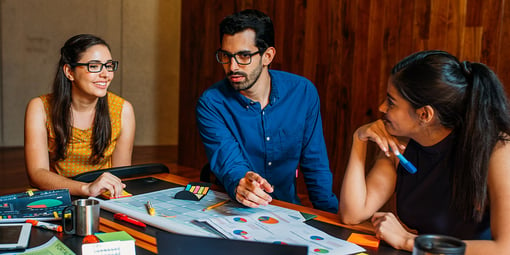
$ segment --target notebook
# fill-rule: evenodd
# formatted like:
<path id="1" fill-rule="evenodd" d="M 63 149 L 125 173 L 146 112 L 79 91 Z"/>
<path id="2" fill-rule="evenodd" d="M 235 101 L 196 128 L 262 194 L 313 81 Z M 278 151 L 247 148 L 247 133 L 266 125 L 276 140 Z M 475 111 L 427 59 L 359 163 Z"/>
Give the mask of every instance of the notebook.
<path id="1" fill-rule="evenodd" d="M 258 242 L 205 237 L 194 236 L 177 234 L 168 232 L 158 231 L 156 237 L 158 252 L 160 254 L 200 254 L 217 255 L 232 254 L 255 255 L 265 254 L 278 255 L 286 255 L 290 254 L 297 255 L 308 255 L 308 247 L 304 246 L 275 244 Z"/>

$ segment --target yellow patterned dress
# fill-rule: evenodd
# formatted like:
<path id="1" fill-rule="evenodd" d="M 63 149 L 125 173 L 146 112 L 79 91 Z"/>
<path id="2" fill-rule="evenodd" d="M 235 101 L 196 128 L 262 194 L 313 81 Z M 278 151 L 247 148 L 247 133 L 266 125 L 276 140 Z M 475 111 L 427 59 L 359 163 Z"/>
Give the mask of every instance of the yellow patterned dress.
<path id="1" fill-rule="evenodd" d="M 110 117 L 112 128 L 111 142 L 104 152 L 104 158 L 97 164 L 91 164 L 88 159 L 92 153 L 91 141 L 92 137 L 92 127 L 84 130 L 73 127 L 71 140 L 67 146 L 66 159 L 58 161 L 53 161 L 56 147 L 55 140 L 55 135 L 51 119 L 50 103 L 51 94 L 40 96 L 44 104 L 46 115 L 46 125 L 48 137 L 48 144 L 50 160 L 50 169 L 55 172 L 63 176 L 72 177 L 81 173 L 99 169 L 111 168 L 112 164 L 112 154 L 115 148 L 117 140 L 120 136 L 121 124 L 121 115 L 124 99 L 110 92 L 107 93 Z"/>

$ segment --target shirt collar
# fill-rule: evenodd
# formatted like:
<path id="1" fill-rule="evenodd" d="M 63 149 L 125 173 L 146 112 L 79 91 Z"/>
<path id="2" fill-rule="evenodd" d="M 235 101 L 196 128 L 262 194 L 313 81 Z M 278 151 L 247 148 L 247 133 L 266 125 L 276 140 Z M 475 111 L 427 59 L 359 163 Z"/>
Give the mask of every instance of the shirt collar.
<path id="1" fill-rule="evenodd" d="M 269 105 L 273 105 L 280 98 L 279 94 L 279 90 L 281 85 L 281 81 L 277 75 L 271 70 L 269 70 L 269 74 L 271 79 L 271 89 L 269 97 L 269 101 L 268 103 Z M 228 84 L 228 79 L 227 82 L 226 80 L 228 86 L 229 86 L 230 90 L 234 92 L 236 97 L 243 107 L 248 108 L 249 108 L 249 106 L 254 104 L 254 102 L 250 99 L 244 96 L 240 93 L 239 92 L 234 90 L 230 84 Z"/>
<path id="2" fill-rule="evenodd" d="M 269 74 L 271 78 L 271 91 L 269 97 L 269 104 L 272 105 L 280 98 L 279 93 L 279 89 L 281 85 L 281 81 L 278 76 L 274 75 L 273 71 L 269 69 Z M 226 85 L 228 91 L 234 96 L 244 108 L 249 108 L 249 106 L 254 104 L 255 102 L 241 94 L 241 93 L 235 90 L 232 87 L 229 82 L 227 78 L 225 78 L 225 87 Z"/>

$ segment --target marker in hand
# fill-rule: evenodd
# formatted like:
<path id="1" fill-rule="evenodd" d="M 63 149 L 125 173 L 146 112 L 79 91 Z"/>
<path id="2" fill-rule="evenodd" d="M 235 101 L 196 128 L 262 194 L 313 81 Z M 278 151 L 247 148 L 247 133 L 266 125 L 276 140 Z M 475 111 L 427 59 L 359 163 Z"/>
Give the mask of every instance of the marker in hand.
<path id="1" fill-rule="evenodd" d="M 399 159 L 400 160 L 400 164 L 410 173 L 413 174 L 417 172 L 417 168 L 411 163 L 402 155 L 400 153 L 398 150 L 395 150 L 394 153 Z"/>

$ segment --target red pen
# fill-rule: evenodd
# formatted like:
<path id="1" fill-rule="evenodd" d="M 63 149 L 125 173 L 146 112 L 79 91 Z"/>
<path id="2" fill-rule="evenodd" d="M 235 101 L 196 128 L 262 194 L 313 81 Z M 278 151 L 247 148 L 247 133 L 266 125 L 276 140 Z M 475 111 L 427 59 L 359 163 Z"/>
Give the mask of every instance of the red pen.
<path id="1" fill-rule="evenodd" d="M 124 214 L 120 213 L 116 213 L 115 215 L 114 213 L 114 219 L 125 221 L 132 224 L 142 227 L 147 227 L 145 226 L 147 225 L 142 222 L 135 219 L 131 218 Z"/>

